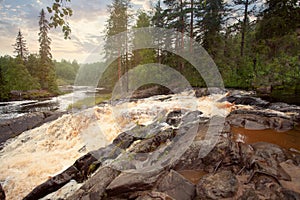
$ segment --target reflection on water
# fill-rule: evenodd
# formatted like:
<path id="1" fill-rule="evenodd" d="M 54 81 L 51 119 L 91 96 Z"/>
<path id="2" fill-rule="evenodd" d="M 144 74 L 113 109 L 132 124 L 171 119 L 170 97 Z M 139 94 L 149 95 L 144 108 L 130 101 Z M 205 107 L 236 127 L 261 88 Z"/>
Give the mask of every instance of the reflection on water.
<path id="1" fill-rule="evenodd" d="M 291 130 L 284 132 L 275 132 L 277 131 L 271 129 L 263 130 L 247 130 L 243 128 L 237 127 L 231 127 L 231 130 L 233 134 L 235 141 L 243 142 L 248 144 L 258 142 L 267 142 L 271 143 L 276 144 L 287 149 L 291 149 L 292 148 L 297 150 L 300 151 L 300 127 L 297 127 L 292 130 Z"/>

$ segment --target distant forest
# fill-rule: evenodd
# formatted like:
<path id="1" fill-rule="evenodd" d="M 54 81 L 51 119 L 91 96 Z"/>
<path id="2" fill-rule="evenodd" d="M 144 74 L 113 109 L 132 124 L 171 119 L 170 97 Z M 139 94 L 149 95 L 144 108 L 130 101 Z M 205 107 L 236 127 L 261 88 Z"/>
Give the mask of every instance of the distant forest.
<path id="1" fill-rule="evenodd" d="M 199 42 L 214 60 L 222 76 L 226 87 L 261 90 L 278 90 L 290 93 L 300 92 L 300 3 L 296 0 L 234 0 L 230 1 L 216 0 L 168 0 L 158 1 L 150 12 L 142 10 L 133 10 L 130 0 L 114 0 L 108 7 L 108 18 L 104 32 L 107 39 L 114 35 L 134 28 L 153 27 L 172 29 L 179 33 L 177 37 L 171 38 L 162 35 L 159 42 L 163 45 L 166 40 L 171 41 L 172 45 L 177 48 L 183 47 L 183 36 L 187 36 Z M 50 51 L 51 40 L 47 34 L 51 27 L 61 26 L 66 38 L 70 38 L 71 28 L 64 17 L 73 15 L 71 8 L 65 7 L 63 1 L 55 1 L 52 6 L 47 9 L 51 16 L 49 22 L 45 17 L 45 12 L 41 11 L 39 20 L 40 30 L 39 34 L 40 50 L 38 55 L 28 53 L 25 42 L 20 29 L 16 39 L 15 49 L 16 57 L 4 56 L 0 57 L 0 99 L 8 99 L 11 90 L 23 90 L 42 89 L 54 93 L 59 93 L 57 85 L 73 84 L 79 67 L 76 61 L 70 62 L 63 60 L 59 62 L 53 60 Z M 105 49 L 105 59 L 114 53 L 118 58 L 103 73 L 99 86 L 111 89 L 122 75 L 129 70 L 137 66 L 148 63 L 160 63 L 171 67 L 177 70 L 189 81 L 192 86 L 205 87 L 205 83 L 190 63 L 176 55 L 160 49 L 144 49 L 131 51 L 132 47 L 142 38 L 137 38 L 133 35 L 129 35 L 124 43 L 120 42 L 120 48 L 128 50 L 124 52 L 112 49 L 106 44 Z M 103 69 L 103 63 L 96 63 L 85 66 L 90 68 L 87 78 L 97 74 L 92 72 Z M 162 74 L 151 74 L 151 76 L 159 76 Z"/>

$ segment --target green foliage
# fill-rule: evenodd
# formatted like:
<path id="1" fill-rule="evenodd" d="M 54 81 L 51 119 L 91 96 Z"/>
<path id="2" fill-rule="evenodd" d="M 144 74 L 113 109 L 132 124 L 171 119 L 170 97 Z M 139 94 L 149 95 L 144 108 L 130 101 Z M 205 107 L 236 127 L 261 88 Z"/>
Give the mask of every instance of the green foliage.
<path id="1" fill-rule="evenodd" d="M 54 65 L 51 59 L 52 59 L 50 44 L 51 44 L 51 38 L 49 38 L 48 33 L 50 26 L 48 21 L 46 18 L 44 10 L 42 9 L 40 13 L 39 28 L 40 26 L 39 38 L 40 46 L 39 53 L 40 61 L 39 65 L 39 69 L 36 75 L 39 79 L 40 84 L 42 89 L 45 89 L 50 91 L 54 93 L 58 93 L 58 89 L 56 81 Z"/>
<path id="2" fill-rule="evenodd" d="M 52 14 L 50 18 L 50 27 L 55 27 L 53 28 L 62 27 L 62 31 L 64 34 L 64 38 L 66 39 L 70 39 L 71 29 L 69 24 L 67 20 L 67 18 L 72 16 L 73 14 L 73 10 L 68 6 L 67 5 L 68 2 L 71 2 L 71 0 L 55 0 L 51 7 L 47 7 L 47 9 L 48 13 Z"/>
<path id="3" fill-rule="evenodd" d="M 25 40 L 21 31 L 20 29 L 18 32 L 18 34 L 16 38 L 16 43 L 12 46 L 14 46 L 15 50 L 14 52 L 18 55 L 15 56 L 17 57 L 21 60 L 19 61 L 22 62 L 26 61 L 28 54 L 28 48 L 26 46 L 26 40 Z"/>
<path id="4" fill-rule="evenodd" d="M 20 62 L 18 58 L 14 59 L 9 56 L 3 56 L 5 57 L 0 57 L 0 69 L 1 75 L 0 73 L 1 89 L 0 100 L 8 99 L 9 97 L 9 92 L 13 90 L 27 90 L 38 89 L 41 87 L 40 86 L 37 79 L 31 76 L 27 69 L 25 65 L 21 63 Z"/>
<path id="5" fill-rule="evenodd" d="M 75 79 L 79 68 L 79 64 L 74 60 L 72 63 L 65 60 L 61 60 L 61 62 L 57 62 L 57 61 L 54 62 L 56 74 L 56 76 L 58 80 L 58 84 L 61 85 L 67 85 L 74 84 Z"/>
<path id="6" fill-rule="evenodd" d="M 98 79 L 102 76 L 104 69 L 104 63 L 99 62 L 95 62 L 97 63 L 83 64 L 81 65 L 78 71 L 76 78 L 76 85 L 83 85 L 87 86 L 88 85 L 93 86 L 97 85 L 98 81 L 99 81 Z M 74 63 L 73 64 L 74 66 Z"/>

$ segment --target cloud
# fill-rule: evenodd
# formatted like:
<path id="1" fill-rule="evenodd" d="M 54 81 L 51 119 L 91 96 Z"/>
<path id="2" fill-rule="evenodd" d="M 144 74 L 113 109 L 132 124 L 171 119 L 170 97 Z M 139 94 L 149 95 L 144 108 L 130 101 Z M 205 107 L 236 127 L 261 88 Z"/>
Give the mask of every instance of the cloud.
<path id="1" fill-rule="evenodd" d="M 153 4 L 154 6 L 157 2 L 157 0 L 132 0 L 131 3 L 136 6 L 139 7 L 140 7 L 147 11 L 151 10 L 153 8 Z"/>

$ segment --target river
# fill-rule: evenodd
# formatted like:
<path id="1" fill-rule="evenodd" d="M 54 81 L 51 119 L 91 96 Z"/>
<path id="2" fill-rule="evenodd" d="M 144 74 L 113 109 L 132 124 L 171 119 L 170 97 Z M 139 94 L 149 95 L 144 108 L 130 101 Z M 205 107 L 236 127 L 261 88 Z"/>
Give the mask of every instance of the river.
<path id="1" fill-rule="evenodd" d="M 66 114 L 56 120 L 31 130 L 24 132 L 17 137 L 9 141 L 0 152 L 0 181 L 6 193 L 8 199 L 21 199 L 35 187 L 49 178 L 61 172 L 71 165 L 77 159 L 88 152 L 108 145 L 118 134 L 131 128 L 137 124 L 142 125 L 150 124 L 162 111 L 167 111 L 179 109 L 186 110 L 199 110 L 203 113 L 202 117 L 210 118 L 215 115 L 225 117 L 231 112 L 235 105 L 227 102 L 217 102 L 225 96 L 219 94 L 198 98 L 187 92 L 180 94 L 155 96 L 133 102 L 120 102 L 113 105 L 109 104 L 105 104 L 74 113 Z M 31 111 L 49 110 L 53 109 L 62 111 L 66 110 L 69 104 L 86 97 L 93 95 L 90 87 L 78 87 L 74 92 L 56 97 L 46 101 L 26 101 L 2 103 L 0 115 L 2 119 L 15 117 Z M 246 137 L 252 137 L 241 129 L 234 129 L 237 139 L 246 142 L 252 141 Z M 271 137 L 273 133 L 267 133 L 266 138 Z M 291 147 L 299 149 L 297 145 Z M 197 173 L 202 177 L 202 172 Z M 186 173 L 190 174 L 190 172 L 181 172 Z"/>
<path id="2" fill-rule="evenodd" d="M 72 86 L 73 89 L 71 93 L 66 94 L 51 98 L 51 99 L 39 101 L 40 100 L 26 100 L 18 101 L 0 102 L 0 121 L 2 120 L 15 118 L 23 115 L 30 112 L 45 111 L 66 111 L 69 105 L 81 99 L 94 95 L 93 91 L 93 87 L 85 86 Z"/>

